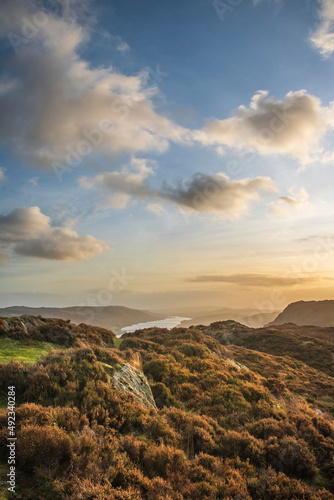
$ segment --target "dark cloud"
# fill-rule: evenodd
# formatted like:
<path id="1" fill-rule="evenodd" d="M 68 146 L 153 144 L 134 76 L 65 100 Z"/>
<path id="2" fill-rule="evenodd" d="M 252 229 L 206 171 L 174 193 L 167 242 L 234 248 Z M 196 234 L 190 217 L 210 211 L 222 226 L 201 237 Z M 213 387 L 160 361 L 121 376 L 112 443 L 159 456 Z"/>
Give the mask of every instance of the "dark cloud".
<path id="1" fill-rule="evenodd" d="M 127 196 L 123 203 L 122 208 L 133 198 L 173 203 L 181 208 L 198 213 L 210 213 L 233 219 L 237 219 L 248 211 L 250 205 L 253 201 L 258 199 L 260 191 L 271 193 L 277 192 L 274 182 L 269 177 L 259 177 L 252 179 L 230 180 L 225 174 L 221 173 L 210 175 L 200 173 L 195 175 L 188 180 L 172 185 L 165 182 L 158 188 L 153 187 L 148 180 L 154 173 L 152 168 L 148 167 L 144 160 L 133 160 L 132 165 L 119 172 L 106 172 L 91 179 L 84 177 L 79 180 L 81 186 L 87 189 L 96 188 L 109 191 L 115 194 L 122 194 Z"/>

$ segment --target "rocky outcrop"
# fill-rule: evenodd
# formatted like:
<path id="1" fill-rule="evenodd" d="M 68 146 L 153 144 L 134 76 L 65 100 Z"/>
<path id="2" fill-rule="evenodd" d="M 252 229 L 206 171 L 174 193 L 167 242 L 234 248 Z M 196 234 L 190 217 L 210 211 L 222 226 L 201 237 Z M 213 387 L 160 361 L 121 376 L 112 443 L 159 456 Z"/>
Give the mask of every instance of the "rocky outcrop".
<path id="1" fill-rule="evenodd" d="M 232 366 L 238 369 L 239 370 L 246 369 L 244 370 L 249 371 L 248 367 L 232 359 L 226 358 L 226 361 Z"/>
<path id="2" fill-rule="evenodd" d="M 110 331 L 102 328 L 84 324 L 76 325 L 71 322 L 56 318 L 48 318 L 36 317 L 29 315 L 22 315 L 24 316 L 5 318 L 0 316 L 0 336 L 4 336 L 19 340 L 27 339 L 50 342 L 67 347 L 78 347 L 89 344 L 90 345 L 109 346 L 114 345 L 114 341 L 115 335 Z"/>
<path id="3" fill-rule="evenodd" d="M 153 397 L 151 389 L 148 383 L 146 378 L 143 373 L 134 367 L 127 363 L 118 371 L 114 375 L 111 381 L 115 388 L 123 392 L 131 393 L 135 398 L 143 407 L 148 408 L 152 408 L 156 409 L 156 405 Z"/>
<path id="4" fill-rule="evenodd" d="M 0 332 L 8 334 L 15 333 L 18 337 L 27 335 L 30 332 L 34 332 L 40 328 L 45 325 L 45 321 L 40 318 L 27 315 L 22 317 L 0 318 Z"/>
<path id="5" fill-rule="evenodd" d="M 246 326 L 232 320 L 226 321 L 213 323 L 209 326 L 203 326 L 201 325 L 196 328 L 203 330 L 201 331 L 206 334 L 218 340 L 222 344 L 227 346 L 231 344 L 243 345 L 243 342 L 249 335 L 253 330 Z"/>

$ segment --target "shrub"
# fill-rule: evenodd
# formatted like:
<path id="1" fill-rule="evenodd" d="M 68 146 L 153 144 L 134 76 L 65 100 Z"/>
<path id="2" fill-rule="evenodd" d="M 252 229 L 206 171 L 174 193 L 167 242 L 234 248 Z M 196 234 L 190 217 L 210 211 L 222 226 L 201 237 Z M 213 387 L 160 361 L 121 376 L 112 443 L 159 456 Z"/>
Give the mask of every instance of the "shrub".
<path id="1" fill-rule="evenodd" d="M 274 443 L 268 445 L 267 450 L 269 463 L 277 470 L 286 474 L 304 478 L 310 478 L 314 476 L 316 472 L 316 461 L 315 457 L 309 449 L 306 442 L 291 436 L 285 436 L 282 440 L 273 442 Z"/>
<path id="2" fill-rule="evenodd" d="M 61 472 L 68 470 L 72 461 L 72 445 L 71 440 L 67 434 L 56 426 L 47 426 L 41 427 L 34 425 L 29 425 L 22 428 L 18 433 L 18 460 L 21 468 L 28 472 L 34 470 L 36 467 L 43 470 L 47 470 L 50 475 L 54 477 Z"/>

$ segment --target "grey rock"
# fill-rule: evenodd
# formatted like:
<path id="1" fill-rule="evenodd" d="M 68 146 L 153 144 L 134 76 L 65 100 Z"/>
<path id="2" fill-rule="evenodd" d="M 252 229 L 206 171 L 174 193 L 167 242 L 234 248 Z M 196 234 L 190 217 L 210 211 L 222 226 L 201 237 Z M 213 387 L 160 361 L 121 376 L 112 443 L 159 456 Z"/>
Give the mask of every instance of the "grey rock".
<path id="1" fill-rule="evenodd" d="M 157 409 L 152 393 L 151 389 L 144 374 L 132 366 L 128 362 L 117 372 L 114 375 L 112 379 L 112 383 L 115 388 L 123 392 L 127 393 L 131 393 L 140 404 L 146 408 L 152 408 Z"/>
<path id="2" fill-rule="evenodd" d="M 226 357 L 226 361 L 232 366 L 238 369 L 239 370 L 244 369 L 248 371 L 249 371 L 249 368 L 246 366 L 234 360 L 227 358 Z"/>

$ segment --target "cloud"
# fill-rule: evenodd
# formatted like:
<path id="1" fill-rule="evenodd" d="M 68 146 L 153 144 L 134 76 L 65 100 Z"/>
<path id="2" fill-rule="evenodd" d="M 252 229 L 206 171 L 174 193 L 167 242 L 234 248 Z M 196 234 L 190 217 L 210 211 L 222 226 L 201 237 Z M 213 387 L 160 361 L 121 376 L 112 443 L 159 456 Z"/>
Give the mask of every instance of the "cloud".
<path id="1" fill-rule="evenodd" d="M 319 24 L 316 30 L 313 31 L 310 37 L 311 41 L 323 56 L 328 57 L 333 53 L 334 49 L 334 4 L 332 0 L 319 0 L 320 7 L 319 10 Z"/>
<path id="2" fill-rule="evenodd" d="M 334 49 L 334 5 L 332 0 L 317 0 L 318 6 L 318 24 L 316 28 L 311 32 L 310 36 L 310 40 L 318 51 L 324 56 L 327 57 L 333 53 Z M 252 0 L 255 5 L 263 1 L 264 0 Z M 281 0 L 276 0 L 277 3 Z"/>
<path id="3" fill-rule="evenodd" d="M 285 277 L 256 274 L 234 274 L 232 275 L 224 275 L 198 276 L 190 280 L 191 282 L 200 283 L 231 283 L 244 286 L 265 287 L 289 286 L 303 284 L 310 281 L 316 281 L 316 278 L 296 278 L 287 276 Z"/>
<path id="4" fill-rule="evenodd" d="M 129 167 L 124 167 L 121 171 L 109 172 L 105 172 L 92 179 L 85 177 L 81 177 L 79 180 L 79 185 L 84 188 L 89 189 L 93 187 L 107 188 L 109 190 L 115 192 L 143 198 L 147 197 L 154 196 L 153 191 L 147 184 L 146 181 L 149 176 L 153 174 L 153 170 L 145 160 L 133 158 Z"/>
<path id="5" fill-rule="evenodd" d="M 130 47 L 128 43 L 122 39 L 122 37 L 118 35 L 113 35 L 108 32 L 105 31 L 103 34 L 106 39 L 109 40 L 112 45 L 115 46 L 116 50 L 122 53 L 124 53 L 130 50 Z"/>
<path id="6" fill-rule="evenodd" d="M 275 216 L 282 217 L 288 217 L 292 216 L 292 212 L 305 210 L 305 208 L 310 206 L 309 200 L 309 196 L 306 190 L 302 187 L 298 192 L 291 188 L 290 190 L 291 196 L 279 197 L 276 201 L 271 204 L 270 214 Z"/>
<path id="7" fill-rule="evenodd" d="M 104 248 L 101 242 L 89 235 L 84 237 L 79 237 L 75 231 L 68 229 L 54 228 L 51 232 L 38 238 L 32 239 L 25 242 L 17 243 L 14 248 L 16 253 L 23 256 L 43 258 L 53 260 L 71 261 L 82 260 L 87 260 L 95 255 L 103 252 Z"/>
<path id="8" fill-rule="evenodd" d="M 8 264 L 10 261 L 8 254 L 4 251 L 0 249 L 0 264 Z"/>
<path id="9" fill-rule="evenodd" d="M 121 37 L 117 37 L 117 43 L 116 48 L 118 51 L 123 53 L 129 51 L 130 49 L 130 48 L 129 44 L 121 39 Z"/>
<path id="10" fill-rule="evenodd" d="M 0 167 L 0 186 L 6 179 L 5 172 L 6 170 L 4 168 Z"/>
<path id="11" fill-rule="evenodd" d="M 2 15 L 0 23 L 0 37 L 12 44 L 6 73 L 0 80 L 0 136 L 3 142 L 10 145 L 16 154 L 29 163 L 41 168 L 54 169 L 60 179 L 64 172 L 71 170 L 85 160 L 88 155 L 101 154 L 108 157 L 124 152 L 132 154 L 151 152 L 164 153 L 171 142 L 187 144 L 201 143 L 214 146 L 221 155 L 226 146 L 242 150 L 251 150 L 263 155 L 272 154 L 288 154 L 305 163 L 319 153 L 320 141 L 328 129 L 333 126 L 333 108 L 322 108 L 320 100 L 303 90 L 288 93 L 283 100 L 277 100 L 262 91 L 254 95 L 249 108 L 241 105 L 234 115 L 226 119 L 211 119 L 202 130 L 190 130 L 179 125 L 155 111 L 154 100 L 158 92 L 157 84 L 164 73 L 160 71 L 152 75 L 152 68 L 146 68 L 138 74 L 130 76 L 121 73 L 114 67 L 93 67 L 83 58 L 81 49 L 89 40 L 90 33 L 89 26 L 83 24 L 71 6 L 73 2 L 66 2 L 62 8 L 53 12 L 40 10 L 34 0 L 3 0 L 2 5 Z M 128 46 L 119 36 L 109 35 L 120 51 L 128 50 Z"/>
<path id="12" fill-rule="evenodd" d="M 119 209 L 125 209 L 128 205 L 131 199 L 129 195 L 121 193 L 119 193 L 114 195 L 109 198 L 109 203 L 112 208 Z"/>
<path id="13" fill-rule="evenodd" d="M 221 120 L 215 119 L 208 121 L 204 128 L 194 133 L 194 138 L 204 144 L 224 145 L 241 150 L 253 150 L 262 155 L 275 154 L 283 154 L 292 156 L 303 162 L 309 161 L 312 156 L 320 151 L 320 141 L 329 128 L 333 126 L 333 108 L 323 108 L 319 99 L 309 94 L 304 89 L 296 92 L 289 92 L 282 101 L 269 96 L 267 91 L 260 91 L 253 96 L 249 107 L 240 106 L 234 115 L 229 118 Z"/>
<path id="14" fill-rule="evenodd" d="M 28 240 L 31 235 L 46 233 L 50 226 L 50 218 L 42 213 L 38 206 L 25 208 L 18 208 L 14 210 L 7 215 L 6 216 L 0 215 L 1 242 L 9 242 L 21 240 Z"/>
<path id="15" fill-rule="evenodd" d="M 36 205 L 35 207 L 19 208 L 15 209 L 7 215 L 0 215 L 0 261 L 8 260 L 8 251 L 10 250 L 19 255 L 54 260 L 70 261 L 81 260 L 86 260 L 106 250 L 106 246 L 100 241 L 89 235 L 81 237 L 73 230 L 67 227 L 53 227 L 50 223 L 50 217 L 44 215 Z"/>
<path id="16" fill-rule="evenodd" d="M 34 178 L 30 178 L 28 181 L 28 185 L 29 184 L 34 187 L 38 185 L 39 179 L 38 177 L 32 177 Z"/>
<path id="17" fill-rule="evenodd" d="M 30 0 L 5 0 L 2 4 L 2 20 L 0 24 L 0 35 L 8 41 L 10 32 L 20 38 L 10 38 L 13 45 L 8 73 L 0 84 L 3 90 L 0 94 L 0 134 L 3 141 L 10 143 L 15 152 L 34 165 L 44 168 L 55 168 L 55 164 L 76 166 L 88 153 L 97 152 L 111 155 L 121 151 L 131 152 L 148 151 L 164 152 L 168 147 L 169 141 L 182 142 L 189 140 L 186 130 L 156 112 L 152 99 L 157 92 L 157 87 L 145 85 L 149 76 L 146 71 L 134 76 L 123 75 L 113 67 L 101 67 L 93 68 L 80 56 L 79 51 L 89 38 L 89 29 L 81 24 L 70 9 L 63 8 L 60 15 L 48 12 L 45 16 L 45 22 L 38 21 L 37 6 Z M 30 32 L 21 19 L 26 19 L 33 28 Z M 122 51 L 126 48 L 123 42 Z"/>
<path id="18" fill-rule="evenodd" d="M 145 208 L 145 210 L 149 212 L 159 216 L 163 214 L 165 211 L 165 210 L 162 205 L 161 205 L 157 203 L 149 203 Z"/>
<path id="19" fill-rule="evenodd" d="M 124 167 L 120 172 L 106 172 L 90 179 L 84 176 L 78 180 L 82 188 L 90 189 L 94 188 L 128 196 L 127 203 L 131 198 L 151 201 L 151 211 L 156 202 L 165 202 L 172 203 L 182 209 L 194 213 L 211 213 L 227 219 L 237 219 L 248 212 L 251 203 L 260 197 L 259 192 L 276 193 L 277 191 L 274 183 L 269 177 L 257 177 L 253 179 L 230 180 L 228 176 L 222 173 L 211 175 L 200 173 L 196 174 L 189 179 L 174 185 L 169 184 L 165 181 L 158 187 L 153 186 L 149 179 L 154 175 L 153 167 L 149 166 L 145 160 L 133 159 L 131 165 Z"/>
<path id="20" fill-rule="evenodd" d="M 272 193 L 276 192 L 275 184 L 269 177 L 257 177 L 253 179 L 230 180 L 225 174 L 219 173 L 212 176 L 200 173 L 195 175 L 183 184 L 179 184 L 177 187 L 164 184 L 160 193 L 161 198 L 175 203 L 180 206 L 195 212 L 218 214 L 227 219 L 237 219 L 248 212 L 250 204 L 255 200 L 259 199 L 259 192 L 263 191 L 268 193 Z"/>

